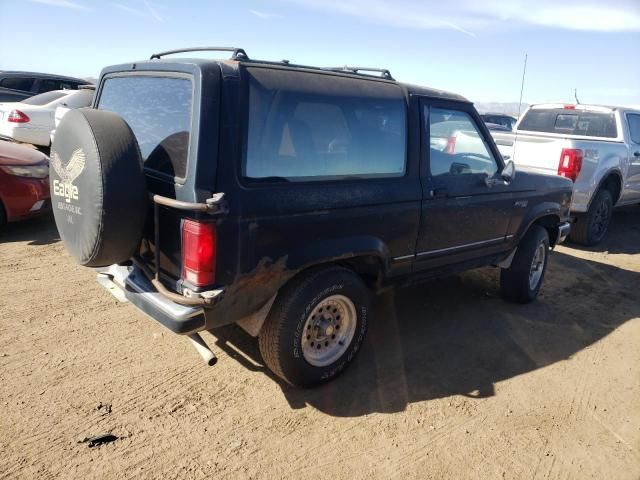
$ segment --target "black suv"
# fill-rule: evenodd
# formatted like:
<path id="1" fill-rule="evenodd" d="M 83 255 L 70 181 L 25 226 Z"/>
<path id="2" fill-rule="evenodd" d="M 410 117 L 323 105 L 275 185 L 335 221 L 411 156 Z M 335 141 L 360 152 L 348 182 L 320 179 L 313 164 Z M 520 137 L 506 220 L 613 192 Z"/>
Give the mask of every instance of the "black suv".
<path id="1" fill-rule="evenodd" d="M 51 190 L 56 222 L 63 242 L 79 264 L 99 269 L 98 280 L 117 296 L 128 301 L 176 333 L 187 334 L 210 365 L 216 358 L 196 332 L 236 323 L 258 339 L 265 365 L 290 384 L 307 386 L 331 379 L 346 367 L 361 346 L 369 322 L 373 321 L 370 293 L 490 264 L 502 268 L 501 285 L 504 298 L 521 303 L 535 300 L 543 280 L 549 249 L 565 239 L 573 183 L 565 178 L 516 172 L 511 162 L 505 164 L 473 104 L 458 95 L 396 82 L 387 70 L 351 68 L 321 68 L 250 59 L 243 49 L 209 49 L 233 51 L 231 60 L 163 59 L 164 55 L 194 50 L 164 52 L 144 61 L 108 67 L 101 73 L 93 108 L 68 112 L 57 130 L 51 154 Z"/>

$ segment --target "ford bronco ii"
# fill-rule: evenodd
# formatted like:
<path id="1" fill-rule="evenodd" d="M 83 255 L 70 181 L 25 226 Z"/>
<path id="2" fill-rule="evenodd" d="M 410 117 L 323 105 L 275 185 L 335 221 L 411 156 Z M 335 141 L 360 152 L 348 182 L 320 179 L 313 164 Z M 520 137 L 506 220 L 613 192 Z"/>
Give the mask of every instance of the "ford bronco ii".
<path id="1" fill-rule="evenodd" d="M 516 172 L 512 162 L 505 163 L 474 105 L 459 95 L 397 82 L 387 70 L 348 67 L 322 68 L 251 59 L 242 49 L 210 48 L 206 50 L 233 52 L 227 61 L 166 56 L 202 49 L 188 49 L 152 55 L 151 59 L 104 68 L 98 83 L 93 108 L 72 111 L 61 120 L 51 152 L 51 179 L 55 220 L 65 247 L 79 264 L 97 269 L 100 283 L 176 333 L 186 334 L 210 364 L 216 359 L 197 332 L 235 323 L 257 338 L 264 363 L 277 375 L 293 385 L 308 386 L 332 379 L 353 360 L 373 319 L 371 296 L 384 289 L 484 266 L 501 267 L 501 292 L 506 300 L 524 303 L 535 299 L 543 282 L 549 251 L 568 235 L 572 185 L 566 178 Z"/>

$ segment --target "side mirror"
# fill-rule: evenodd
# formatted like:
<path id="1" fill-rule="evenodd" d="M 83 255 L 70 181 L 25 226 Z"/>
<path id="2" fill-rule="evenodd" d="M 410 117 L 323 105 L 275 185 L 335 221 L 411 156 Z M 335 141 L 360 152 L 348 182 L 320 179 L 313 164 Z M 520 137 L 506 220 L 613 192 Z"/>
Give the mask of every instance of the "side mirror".
<path id="1" fill-rule="evenodd" d="M 516 172 L 515 164 L 512 160 L 508 160 L 503 169 L 501 173 L 501 177 L 506 183 L 510 183 L 515 178 Z"/>
<path id="2" fill-rule="evenodd" d="M 507 185 L 511 183 L 515 177 L 516 172 L 514 163 L 512 160 L 508 160 L 501 172 L 497 175 L 492 177 L 487 176 L 484 180 L 485 184 L 489 189 L 497 185 Z"/>

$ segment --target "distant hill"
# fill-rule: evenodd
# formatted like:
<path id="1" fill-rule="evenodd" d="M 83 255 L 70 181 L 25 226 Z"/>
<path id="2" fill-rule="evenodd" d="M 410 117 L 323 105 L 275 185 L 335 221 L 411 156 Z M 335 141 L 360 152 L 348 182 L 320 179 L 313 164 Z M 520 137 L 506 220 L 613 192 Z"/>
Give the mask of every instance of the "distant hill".
<path id="1" fill-rule="evenodd" d="M 518 114 L 518 102 L 476 102 L 475 105 L 477 110 L 481 113 L 502 113 L 511 115 L 517 118 Z M 521 113 L 525 111 L 529 104 L 523 103 L 521 107 Z"/>

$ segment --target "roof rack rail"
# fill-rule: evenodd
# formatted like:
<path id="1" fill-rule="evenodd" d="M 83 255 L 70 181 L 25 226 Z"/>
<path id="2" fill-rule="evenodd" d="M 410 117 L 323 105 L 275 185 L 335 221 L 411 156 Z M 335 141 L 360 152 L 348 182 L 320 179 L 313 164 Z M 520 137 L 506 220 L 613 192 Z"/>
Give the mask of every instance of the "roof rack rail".
<path id="1" fill-rule="evenodd" d="M 249 58 L 247 54 L 244 49 L 240 48 L 230 47 L 191 47 L 193 48 L 188 48 L 165 51 L 166 52 L 155 53 L 151 55 L 150 60 L 159 59 L 163 56 L 172 54 L 189 52 L 204 51 L 224 51 L 233 52 L 230 60 L 248 60 Z"/>
<path id="2" fill-rule="evenodd" d="M 346 65 L 342 67 L 334 67 L 322 68 L 326 70 L 338 72 L 348 72 L 358 74 L 361 72 L 375 72 L 380 74 L 379 76 L 386 79 L 391 80 L 395 80 L 388 69 L 375 68 L 361 67 L 352 67 Z M 363 75 L 367 75 L 366 73 Z"/>

